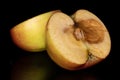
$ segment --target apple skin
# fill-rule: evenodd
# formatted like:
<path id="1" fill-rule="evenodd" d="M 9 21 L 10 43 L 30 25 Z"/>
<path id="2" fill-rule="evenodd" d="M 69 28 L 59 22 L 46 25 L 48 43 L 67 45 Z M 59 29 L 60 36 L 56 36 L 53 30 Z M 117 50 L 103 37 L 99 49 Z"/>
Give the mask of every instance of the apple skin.
<path id="1" fill-rule="evenodd" d="M 22 22 L 19 24 L 13 27 L 10 31 L 11 37 L 14 43 L 19 47 L 24 50 L 32 52 L 36 52 L 45 50 L 46 46 L 45 37 L 46 33 L 45 29 L 46 31 L 46 26 L 49 19 L 51 15 L 55 12 L 56 12 L 55 9 L 54 11 L 50 11 L 39 15 L 29 19 L 23 22 Z"/>

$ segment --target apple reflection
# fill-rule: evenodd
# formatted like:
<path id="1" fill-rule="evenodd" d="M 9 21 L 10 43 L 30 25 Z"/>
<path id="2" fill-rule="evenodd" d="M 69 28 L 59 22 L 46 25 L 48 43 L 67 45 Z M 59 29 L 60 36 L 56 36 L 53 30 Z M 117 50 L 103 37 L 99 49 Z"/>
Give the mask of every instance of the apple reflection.
<path id="1" fill-rule="evenodd" d="M 40 53 L 42 54 L 35 54 L 24 56 L 17 60 L 15 64 L 13 66 L 11 74 L 11 80 L 98 80 L 98 76 L 97 78 L 96 75 L 88 71 L 89 72 L 85 71 L 73 71 L 73 72 L 65 70 L 54 64 L 53 61 L 47 56 L 43 54 L 45 53 Z"/>
<path id="2" fill-rule="evenodd" d="M 52 75 L 52 70 L 51 72 L 52 69 L 50 61 L 45 57 L 41 55 L 28 55 L 30 56 L 25 56 L 19 59 L 13 66 L 12 72 L 11 75 L 11 80 L 47 80 L 49 77 L 51 73 Z"/>

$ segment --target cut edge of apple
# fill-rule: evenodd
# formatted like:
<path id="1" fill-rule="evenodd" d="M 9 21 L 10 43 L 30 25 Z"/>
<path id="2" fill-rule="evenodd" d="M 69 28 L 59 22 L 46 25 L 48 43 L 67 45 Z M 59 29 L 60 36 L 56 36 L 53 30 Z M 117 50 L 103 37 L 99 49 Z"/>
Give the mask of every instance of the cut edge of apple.
<path id="1" fill-rule="evenodd" d="M 111 42 L 109 33 L 107 29 L 103 23 L 97 16 L 90 12 L 86 10 L 79 10 L 75 12 L 71 17 L 61 12 L 58 12 L 52 15 L 47 25 L 47 50 L 48 54 L 56 64 L 57 64 L 63 68 L 70 70 L 76 70 L 85 68 L 89 67 L 98 63 L 107 57 L 109 54 L 111 46 Z M 97 20 L 100 25 L 102 25 L 104 31 L 104 35 L 105 35 L 102 41 L 101 39 L 101 42 L 96 43 L 90 43 L 84 40 L 85 39 L 76 40 L 73 34 L 74 32 L 74 28 L 72 27 L 76 26 L 77 20 L 85 20 L 89 19 L 90 18 Z M 81 39 L 83 37 L 81 33 L 80 35 Z M 76 18 L 80 18 L 81 19 L 76 19 Z"/>

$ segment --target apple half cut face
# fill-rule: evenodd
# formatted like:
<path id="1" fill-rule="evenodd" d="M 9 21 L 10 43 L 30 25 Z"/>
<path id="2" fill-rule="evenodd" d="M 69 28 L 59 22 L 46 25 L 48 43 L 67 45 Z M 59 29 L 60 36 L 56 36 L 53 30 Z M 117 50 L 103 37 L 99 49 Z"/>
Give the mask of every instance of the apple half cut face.
<path id="1" fill-rule="evenodd" d="M 57 12 L 55 13 L 51 16 L 47 25 L 46 37 L 47 51 L 52 60 L 57 64 L 63 68 L 69 70 L 74 70 L 83 69 L 94 65 L 105 59 L 109 54 L 111 46 L 111 42 L 109 33 L 107 29 L 101 20 L 95 15 L 89 11 L 85 10 L 79 10 L 75 12 L 71 17 L 62 12 Z"/>

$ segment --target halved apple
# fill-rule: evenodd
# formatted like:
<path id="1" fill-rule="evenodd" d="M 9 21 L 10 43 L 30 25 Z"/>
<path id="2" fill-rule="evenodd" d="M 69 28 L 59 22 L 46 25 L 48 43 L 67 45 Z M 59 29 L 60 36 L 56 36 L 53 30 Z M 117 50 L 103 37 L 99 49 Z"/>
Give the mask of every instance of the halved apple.
<path id="1" fill-rule="evenodd" d="M 89 11 L 85 10 L 78 10 L 71 17 L 65 14 L 66 13 L 58 12 L 54 13 L 49 20 L 48 24 L 47 25 L 47 50 L 49 55 L 56 64 L 57 64 L 63 68 L 70 70 L 76 70 L 86 68 L 96 64 L 101 61 L 107 57 L 110 51 L 111 46 L 111 42 L 109 33 L 107 29 L 101 20 L 95 15 Z"/>
<path id="2" fill-rule="evenodd" d="M 45 50 L 46 46 L 45 37 L 46 33 L 45 29 L 46 31 L 46 25 L 51 15 L 57 11 L 55 9 L 54 11 L 50 11 L 39 15 L 29 19 L 23 22 L 22 22 L 19 24 L 13 27 L 10 31 L 11 36 L 14 43 L 22 49 L 27 50 L 25 51 L 36 52 Z"/>

